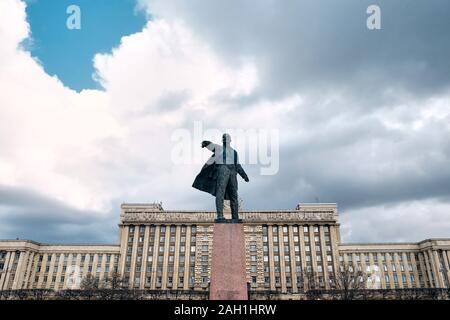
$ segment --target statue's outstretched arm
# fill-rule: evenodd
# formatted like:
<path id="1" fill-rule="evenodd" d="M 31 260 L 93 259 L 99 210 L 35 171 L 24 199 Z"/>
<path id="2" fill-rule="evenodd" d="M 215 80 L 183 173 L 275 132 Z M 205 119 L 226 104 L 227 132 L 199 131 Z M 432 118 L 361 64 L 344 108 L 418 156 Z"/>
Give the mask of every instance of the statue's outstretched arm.
<path id="1" fill-rule="evenodd" d="M 209 150 L 213 152 L 215 152 L 215 150 L 217 147 L 221 147 L 216 144 L 209 141 L 202 141 L 202 145 L 201 143 L 202 148 L 206 147 Z"/>
<path id="2" fill-rule="evenodd" d="M 207 140 L 203 141 L 202 140 L 201 146 L 202 148 L 206 147 L 212 143 L 209 141 L 205 141 Z"/>

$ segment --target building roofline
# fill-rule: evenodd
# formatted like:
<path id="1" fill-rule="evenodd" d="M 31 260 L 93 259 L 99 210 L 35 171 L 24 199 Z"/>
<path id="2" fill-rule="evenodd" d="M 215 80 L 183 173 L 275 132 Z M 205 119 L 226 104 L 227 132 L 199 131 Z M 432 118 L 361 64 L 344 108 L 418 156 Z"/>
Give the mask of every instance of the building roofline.
<path id="1" fill-rule="evenodd" d="M 418 245 L 418 242 L 383 242 L 365 243 L 361 243 L 357 242 L 359 243 L 341 243 L 340 242 L 339 247 L 344 246 L 356 246 L 354 245 L 361 246 L 367 246 L 386 245 Z"/>
<path id="2" fill-rule="evenodd" d="M 364 243 L 360 242 L 350 243 L 340 243 L 339 246 L 352 246 L 356 245 L 363 246 L 386 245 L 417 245 L 433 241 L 450 241 L 450 238 L 430 238 L 416 242 L 378 242 L 370 243 L 368 242 Z"/>
<path id="3" fill-rule="evenodd" d="M 5 242 L 24 242 L 33 244 L 41 246 L 119 246 L 119 244 L 98 243 L 42 243 L 37 241 L 26 239 L 0 239 L 0 243 Z"/>
<path id="4" fill-rule="evenodd" d="M 427 239 L 419 241 L 420 242 L 416 242 L 419 244 L 430 241 L 450 241 L 450 238 L 427 238 Z"/>

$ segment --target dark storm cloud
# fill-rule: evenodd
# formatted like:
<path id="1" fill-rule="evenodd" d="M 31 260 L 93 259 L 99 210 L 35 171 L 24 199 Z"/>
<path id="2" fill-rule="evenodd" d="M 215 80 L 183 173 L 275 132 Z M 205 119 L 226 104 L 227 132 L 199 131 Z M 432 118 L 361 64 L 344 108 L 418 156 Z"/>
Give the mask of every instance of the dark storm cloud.
<path id="1" fill-rule="evenodd" d="M 316 90 L 321 91 L 324 87 L 339 88 L 343 90 L 354 90 L 353 95 L 368 95 L 372 97 L 393 99 L 387 88 L 410 91 L 421 95 L 442 90 L 448 86 L 450 81 L 450 70 L 448 33 L 450 29 L 450 3 L 445 0 L 417 1 L 407 0 L 375 1 L 381 7 L 382 19 L 382 30 L 372 31 L 366 29 L 367 7 L 375 2 L 367 0 L 318 1 L 314 0 L 292 1 L 192 1 L 150 2 L 150 13 L 154 2 L 156 13 L 166 18 L 183 19 L 202 37 L 215 47 L 217 52 L 225 56 L 229 63 L 238 63 L 242 57 L 249 56 L 255 59 L 262 79 L 259 94 L 269 96 L 278 96 L 288 94 L 292 91 Z"/>
<path id="2" fill-rule="evenodd" d="M 31 190 L 17 187 L 6 186 L 2 185 L 0 188 L 0 233 L 3 239 L 28 239 L 45 242 L 113 242 L 114 236 L 118 219 L 117 214 L 103 214 L 98 212 L 88 211 L 82 211 L 68 206 L 64 202 L 49 198 Z"/>
<path id="3" fill-rule="evenodd" d="M 252 206 L 286 207 L 286 203 L 293 206 L 299 202 L 337 202 L 342 210 L 348 210 L 369 206 L 432 198 L 438 198 L 442 201 L 450 202 L 450 173 L 448 169 L 450 161 L 450 129 L 441 128 L 442 124 L 434 123 L 419 132 L 406 132 L 386 129 L 374 120 L 368 120 L 349 124 L 343 122 L 338 127 L 326 126 L 315 129 L 320 132 L 312 133 L 313 139 L 304 143 L 297 143 L 290 146 L 282 145 L 280 149 L 280 169 L 277 175 L 266 177 L 260 177 L 252 170 L 260 186 L 257 193 L 247 195 Z"/>

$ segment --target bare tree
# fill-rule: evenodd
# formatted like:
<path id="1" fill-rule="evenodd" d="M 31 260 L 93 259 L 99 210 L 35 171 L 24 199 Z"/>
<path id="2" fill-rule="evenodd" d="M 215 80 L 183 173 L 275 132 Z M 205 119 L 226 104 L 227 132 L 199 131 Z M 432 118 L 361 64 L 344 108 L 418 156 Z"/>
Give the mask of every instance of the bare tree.
<path id="1" fill-rule="evenodd" d="M 299 292 L 304 293 L 306 289 L 305 282 L 305 270 L 303 270 L 303 271 L 297 274 L 297 285 Z"/>
<path id="2" fill-rule="evenodd" d="M 304 268 L 302 274 L 301 272 L 301 276 L 300 280 L 306 294 L 307 299 L 311 300 L 315 300 L 321 298 L 322 298 L 322 290 L 320 290 L 320 284 L 318 280 L 318 276 L 317 272 L 313 271 L 312 269 Z"/>
<path id="3" fill-rule="evenodd" d="M 81 280 L 80 287 L 80 288 L 83 292 L 85 297 L 90 300 L 93 297 L 98 293 L 99 287 L 99 282 L 97 278 L 93 275 L 89 273 Z"/>
<path id="4" fill-rule="evenodd" d="M 122 276 L 118 272 L 114 272 L 111 276 L 106 276 L 103 280 L 101 286 L 102 289 L 107 289 L 116 290 L 123 289 L 124 287 L 124 280 Z"/>
<path id="5" fill-rule="evenodd" d="M 316 272 L 310 269 L 304 268 L 302 275 L 303 279 L 302 279 L 305 290 L 307 287 L 307 290 L 317 290 L 319 287 L 318 279 L 317 274 Z"/>
<path id="6" fill-rule="evenodd" d="M 111 276 L 106 276 L 106 277 L 102 279 L 101 283 L 99 285 L 99 290 L 100 298 L 106 300 L 116 300 L 120 298 L 121 296 L 121 292 L 119 291 L 123 290 L 124 286 L 123 284 L 124 282 L 122 277 L 118 272 L 114 272 Z"/>
<path id="7" fill-rule="evenodd" d="M 334 296 L 343 300 L 351 300 L 357 297 L 357 295 L 361 295 L 363 290 L 367 289 L 367 279 L 368 277 L 366 273 L 360 270 L 356 270 L 352 265 L 345 264 L 340 266 L 335 272 L 329 274 L 330 286 L 333 288 L 332 293 Z"/>

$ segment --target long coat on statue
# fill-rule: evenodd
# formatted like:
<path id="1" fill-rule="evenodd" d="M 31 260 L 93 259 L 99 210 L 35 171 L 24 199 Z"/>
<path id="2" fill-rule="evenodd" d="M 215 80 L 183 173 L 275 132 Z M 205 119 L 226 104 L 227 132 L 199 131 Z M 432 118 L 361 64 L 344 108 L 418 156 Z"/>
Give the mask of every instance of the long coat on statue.
<path id="1" fill-rule="evenodd" d="M 205 192 L 209 193 L 214 196 L 216 196 L 216 186 L 218 173 L 217 172 L 217 164 L 212 160 L 215 156 L 214 154 L 205 164 L 202 168 L 200 172 L 196 177 L 193 183 L 192 187 Z M 242 167 L 238 162 L 237 157 L 237 153 L 238 152 L 234 151 L 234 164 L 236 167 L 236 172 L 243 177 L 246 175 Z M 224 199 L 229 200 L 230 198 L 228 190 L 226 189 Z"/>

